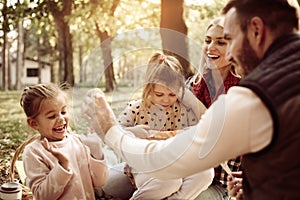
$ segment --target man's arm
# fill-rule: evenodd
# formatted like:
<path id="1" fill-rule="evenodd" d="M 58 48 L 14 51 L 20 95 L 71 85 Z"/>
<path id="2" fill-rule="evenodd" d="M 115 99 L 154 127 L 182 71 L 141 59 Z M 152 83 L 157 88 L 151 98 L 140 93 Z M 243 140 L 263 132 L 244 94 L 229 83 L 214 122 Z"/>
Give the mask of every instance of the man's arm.
<path id="1" fill-rule="evenodd" d="M 261 101 L 251 90 L 241 87 L 232 87 L 229 91 L 227 95 L 221 95 L 217 101 L 205 112 L 198 124 L 167 140 L 159 141 L 155 141 L 143 140 L 131 137 L 125 134 L 123 129 L 116 125 L 115 121 L 104 121 L 105 116 L 97 116 L 100 127 L 104 127 L 105 138 L 105 142 L 109 145 L 131 166 L 146 173 L 150 173 L 154 176 L 161 178 L 174 178 L 185 177 L 192 174 L 215 166 L 224 161 L 238 156 L 247 153 L 259 151 L 270 143 L 272 137 L 273 127 L 272 119 L 268 110 Z M 108 108 L 103 108 L 108 106 L 104 99 L 95 100 L 99 109 L 113 112 Z M 102 98 L 99 94 L 97 97 Z M 105 113 L 110 115 L 112 113 Z"/>

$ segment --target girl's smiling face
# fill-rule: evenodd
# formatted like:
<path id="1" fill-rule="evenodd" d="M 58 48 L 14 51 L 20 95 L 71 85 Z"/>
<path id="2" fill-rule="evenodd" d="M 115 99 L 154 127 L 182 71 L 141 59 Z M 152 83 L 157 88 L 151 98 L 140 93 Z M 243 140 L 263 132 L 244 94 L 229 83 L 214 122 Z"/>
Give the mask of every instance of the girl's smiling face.
<path id="1" fill-rule="evenodd" d="M 166 109 L 167 108 L 174 104 L 177 100 L 177 98 L 176 94 L 172 92 L 169 88 L 163 85 L 159 84 L 155 84 L 152 92 L 151 93 L 151 102 L 154 104 L 159 105 Z"/>
<path id="2" fill-rule="evenodd" d="M 54 99 L 47 99 L 42 102 L 40 112 L 35 118 L 28 118 L 27 120 L 29 125 L 34 129 L 39 131 L 42 137 L 46 137 L 49 141 L 59 141 L 64 139 L 66 135 L 68 126 L 69 124 L 69 116 L 67 106 L 67 100 L 65 95 L 61 93 L 59 93 L 59 95 Z"/>

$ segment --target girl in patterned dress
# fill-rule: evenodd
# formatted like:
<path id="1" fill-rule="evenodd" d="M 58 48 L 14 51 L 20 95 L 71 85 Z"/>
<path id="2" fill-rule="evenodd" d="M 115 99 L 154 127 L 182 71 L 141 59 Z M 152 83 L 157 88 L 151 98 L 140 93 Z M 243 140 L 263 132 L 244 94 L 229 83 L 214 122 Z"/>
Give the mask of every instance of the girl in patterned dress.
<path id="1" fill-rule="evenodd" d="M 204 106 L 190 91 L 185 89 L 185 84 L 182 67 L 177 59 L 172 56 L 167 56 L 156 52 L 151 58 L 148 64 L 146 73 L 145 82 L 142 95 L 142 99 L 135 101 L 129 102 L 127 107 L 120 115 L 118 119 L 120 125 L 134 134 L 134 136 L 147 139 L 167 139 L 175 135 L 181 129 L 187 128 L 190 126 L 196 125 L 205 110 Z M 127 166 L 124 172 L 131 176 L 136 189 L 131 199 L 135 200 L 140 199 L 193 199 L 210 185 L 213 177 L 213 170 L 210 169 L 194 175 L 180 179 L 162 180 L 147 176 L 145 173 L 137 172 Z M 157 131 L 143 131 L 143 128 Z"/>

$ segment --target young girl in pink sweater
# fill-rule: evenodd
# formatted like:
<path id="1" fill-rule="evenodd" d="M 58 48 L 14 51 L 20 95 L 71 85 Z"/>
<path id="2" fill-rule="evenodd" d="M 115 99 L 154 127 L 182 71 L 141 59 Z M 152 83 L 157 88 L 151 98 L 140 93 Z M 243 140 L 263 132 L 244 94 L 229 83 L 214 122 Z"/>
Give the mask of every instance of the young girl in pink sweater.
<path id="1" fill-rule="evenodd" d="M 108 176 L 108 169 L 101 150 L 101 144 L 93 145 L 93 150 L 86 146 L 78 136 L 79 135 L 69 133 L 69 118 L 67 96 L 57 85 L 51 84 L 39 84 L 24 88 L 20 101 L 20 103 L 27 117 L 27 122 L 29 126 L 38 131 L 41 137 L 26 146 L 23 153 L 24 168 L 29 181 L 29 185 L 35 199 L 44 200 L 52 200 L 63 199 L 67 200 L 74 199 L 84 199 L 95 200 L 94 188 L 101 188 L 105 183 Z"/>

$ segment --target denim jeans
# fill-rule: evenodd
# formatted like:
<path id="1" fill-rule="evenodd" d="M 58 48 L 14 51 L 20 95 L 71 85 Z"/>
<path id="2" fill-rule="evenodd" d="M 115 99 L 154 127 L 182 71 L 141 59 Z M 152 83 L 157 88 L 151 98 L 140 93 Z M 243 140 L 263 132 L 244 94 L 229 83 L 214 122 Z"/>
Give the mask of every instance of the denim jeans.
<path id="1" fill-rule="evenodd" d="M 207 190 L 203 191 L 200 195 L 197 196 L 195 200 L 228 200 L 230 199 L 228 195 L 227 189 L 218 184 L 213 184 L 209 186 Z"/>
<path id="2" fill-rule="evenodd" d="M 104 192 L 106 196 L 112 196 L 114 200 L 115 199 L 122 200 L 126 200 L 130 199 L 135 189 L 134 188 L 129 179 L 127 175 L 124 174 L 124 164 L 126 163 L 120 163 L 110 168 L 109 177 L 108 181 L 106 183 L 98 193 Z M 101 196 L 103 194 L 101 194 L 97 196 Z"/>

